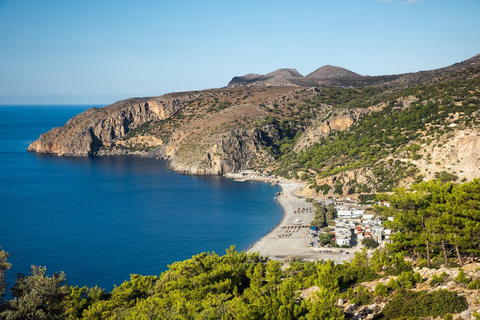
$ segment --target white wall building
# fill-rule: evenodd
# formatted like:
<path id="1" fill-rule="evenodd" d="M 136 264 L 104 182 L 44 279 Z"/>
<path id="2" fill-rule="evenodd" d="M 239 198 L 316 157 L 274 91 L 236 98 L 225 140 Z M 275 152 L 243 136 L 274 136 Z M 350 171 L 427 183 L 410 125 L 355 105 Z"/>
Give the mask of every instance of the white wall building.
<path id="1" fill-rule="evenodd" d="M 352 232 L 350 228 L 335 228 L 334 233 L 335 231 L 335 239 L 336 243 L 340 246 L 345 245 L 351 246 L 352 242 Z"/>
<path id="2" fill-rule="evenodd" d="M 363 215 L 364 215 L 364 211 L 359 209 L 355 210 L 347 209 L 345 209 L 342 208 L 337 210 L 337 214 L 338 218 L 347 219 L 359 218 L 360 217 Z"/>

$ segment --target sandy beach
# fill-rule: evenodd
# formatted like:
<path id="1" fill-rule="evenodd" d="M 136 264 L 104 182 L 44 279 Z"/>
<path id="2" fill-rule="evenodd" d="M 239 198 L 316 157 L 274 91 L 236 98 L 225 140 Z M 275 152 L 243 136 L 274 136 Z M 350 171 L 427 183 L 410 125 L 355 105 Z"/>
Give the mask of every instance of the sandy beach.
<path id="1" fill-rule="evenodd" d="M 304 197 L 296 195 L 296 192 L 306 187 L 305 183 L 262 176 L 250 173 L 248 176 L 232 174 L 226 176 L 240 181 L 251 180 L 262 181 L 268 183 L 276 183 L 281 186 L 282 190 L 281 194 L 277 196 L 277 200 L 283 209 L 283 219 L 275 228 L 249 248 L 247 252 L 258 252 L 264 256 L 269 256 L 270 259 L 281 261 L 288 257 L 294 256 L 303 260 L 313 261 L 314 260 L 331 260 L 337 263 L 352 259 L 355 249 L 323 248 L 311 248 L 310 244 L 313 240 L 316 245 L 317 238 L 313 238 L 310 234 L 309 224 L 314 218 L 314 209 L 311 203 L 307 202 Z"/>

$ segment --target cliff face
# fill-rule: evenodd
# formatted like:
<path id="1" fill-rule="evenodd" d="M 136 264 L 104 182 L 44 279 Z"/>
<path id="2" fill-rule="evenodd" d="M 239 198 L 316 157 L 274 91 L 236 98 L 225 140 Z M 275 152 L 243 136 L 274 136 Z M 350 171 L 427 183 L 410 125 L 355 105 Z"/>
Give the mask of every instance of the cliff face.
<path id="1" fill-rule="evenodd" d="M 128 132 L 142 124 L 149 121 L 166 119 L 183 107 L 185 100 L 175 98 L 165 97 L 161 99 L 132 99 L 118 102 L 102 109 L 92 108 L 72 118 L 62 128 L 54 128 L 50 131 L 41 135 L 38 140 L 29 145 L 28 150 L 40 153 L 52 153 L 61 156 L 93 156 L 98 154 L 102 147 L 109 145 L 117 139 L 125 137 Z"/>
<path id="2" fill-rule="evenodd" d="M 480 177 L 480 128 L 463 129 L 457 128 L 451 132 L 443 135 L 433 142 L 428 145 L 426 143 L 421 145 L 422 158 L 413 162 L 419 167 L 420 171 L 427 179 L 431 179 L 435 178 L 435 173 L 443 171 L 450 172 L 455 172 L 459 180 L 468 179 L 473 176 Z"/>
<path id="3" fill-rule="evenodd" d="M 199 139 L 198 143 L 201 152 L 196 148 L 187 148 L 185 147 L 177 149 L 171 154 L 169 167 L 173 170 L 177 172 L 193 174 L 221 174 L 261 167 L 262 164 L 267 164 L 275 159 L 263 148 L 261 132 L 257 129 L 244 130 L 238 129 L 232 131 L 212 136 Z"/>
<path id="4" fill-rule="evenodd" d="M 179 172 L 193 174 L 223 174 L 229 172 L 237 172 L 242 170 L 263 168 L 273 162 L 274 158 L 267 148 L 267 141 L 278 140 L 273 128 L 267 126 L 250 128 L 254 122 L 266 115 L 265 111 L 255 105 L 247 104 L 241 104 L 221 111 L 217 113 L 205 115 L 197 120 L 184 124 L 181 129 L 174 132 L 166 145 L 166 155 L 170 161 L 169 165 L 172 170 Z"/>

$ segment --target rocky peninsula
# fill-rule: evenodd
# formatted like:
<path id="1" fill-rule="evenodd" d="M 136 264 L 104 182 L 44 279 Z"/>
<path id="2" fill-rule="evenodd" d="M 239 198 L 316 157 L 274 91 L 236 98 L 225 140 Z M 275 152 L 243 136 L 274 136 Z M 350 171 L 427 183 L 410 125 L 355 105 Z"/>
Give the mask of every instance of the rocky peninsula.
<path id="1" fill-rule="evenodd" d="M 382 192 L 398 185 L 407 185 L 424 178 L 430 179 L 443 172 L 467 181 L 480 176 L 479 133 L 476 82 L 480 75 L 480 55 L 445 68 L 401 75 L 372 77 L 362 76 L 340 67 L 324 66 L 304 77 L 293 69 L 281 69 L 263 76 L 251 74 L 243 77 L 234 77 L 226 88 L 168 94 L 156 97 L 126 99 L 102 108 L 92 108 L 72 118 L 63 127 L 51 129 L 29 145 L 28 150 L 33 152 L 82 157 L 117 155 L 133 155 L 166 159 L 171 170 L 181 173 L 200 175 L 216 175 L 251 170 L 266 174 L 277 173 L 285 177 L 310 181 L 302 194 L 323 195 Z M 415 119 L 394 123 L 374 124 L 379 119 L 405 119 L 416 113 Z M 448 87 L 450 98 L 446 99 L 442 92 Z M 473 89 L 462 92 L 467 84 Z M 467 99 L 470 104 L 463 105 L 462 99 Z"/>

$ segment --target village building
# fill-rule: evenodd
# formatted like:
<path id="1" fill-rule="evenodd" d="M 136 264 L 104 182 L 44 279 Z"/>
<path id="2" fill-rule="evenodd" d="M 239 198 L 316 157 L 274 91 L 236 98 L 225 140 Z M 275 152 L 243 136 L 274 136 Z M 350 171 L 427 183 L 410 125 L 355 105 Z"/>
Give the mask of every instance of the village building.
<path id="1" fill-rule="evenodd" d="M 384 236 L 385 240 L 389 240 L 392 233 L 392 230 L 388 228 L 384 229 Z"/>
<path id="2" fill-rule="evenodd" d="M 361 217 L 364 213 L 364 210 L 360 210 L 360 209 L 353 210 L 349 208 L 340 208 L 338 209 L 337 210 L 337 214 L 338 218 L 345 219 L 352 219 Z"/>
<path id="3" fill-rule="evenodd" d="M 352 244 L 352 232 L 350 228 L 340 227 L 336 227 L 334 230 L 335 238 L 334 238 L 336 243 L 340 246 L 344 245 L 351 246 Z"/>

